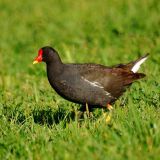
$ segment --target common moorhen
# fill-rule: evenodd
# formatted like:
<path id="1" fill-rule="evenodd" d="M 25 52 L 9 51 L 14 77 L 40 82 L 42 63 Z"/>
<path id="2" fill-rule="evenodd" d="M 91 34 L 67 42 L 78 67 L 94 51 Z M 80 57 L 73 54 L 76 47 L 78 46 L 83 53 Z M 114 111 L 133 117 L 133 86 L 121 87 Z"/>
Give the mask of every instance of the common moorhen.
<path id="1" fill-rule="evenodd" d="M 111 110 L 111 106 L 110 104 L 114 102 L 119 97 L 120 97 L 127 87 L 131 85 L 134 81 L 145 77 L 145 74 L 141 73 L 137 73 L 140 66 L 147 58 L 148 54 L 142 57 L 135 61 L 125 64 L 120 64 L 115 66 L 109 67 L 103 65 L 97 64 L 64 64 L 61 60 L 56 50 L 51 47 L 47 46 L 40 49 L 37 56 L 34 61 L 33 64 L 41 62 L 45 62 L 47 67 L 47 75 L 50 85 L 54 88 L 56 92 L 64 98 L 70 101 L 84 105 L 88 103 L 88 106 L 97 107 L 106 107 Z"/>

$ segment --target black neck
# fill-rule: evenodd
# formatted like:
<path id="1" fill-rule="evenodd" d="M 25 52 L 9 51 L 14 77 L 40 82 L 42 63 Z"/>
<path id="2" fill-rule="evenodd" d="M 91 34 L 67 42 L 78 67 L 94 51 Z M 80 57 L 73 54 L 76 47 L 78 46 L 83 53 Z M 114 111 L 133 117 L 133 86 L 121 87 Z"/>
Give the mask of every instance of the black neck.
<path id="1" fill-rule="evenodd" d="M 54 80 L 58 77 L 59 77 L 60 74 L 62 74 L 63 68 L 63 63 L 61 61 L 57 61 L 53 63 L 48 63 L 46 64 L 47 70 L 47 76 L 49 81 L 52 86 L 53 86 L 52 82 L 54 82 Z"/>
<path id="2" fill-rule="evenodd" d="M 45 54 L 44 61 L 48 64 L 46 65 L 50 64 L 48 65 L 53 64 L 61 64 L 62 62 L 60 58 L 60 57 L 57 52 L 49 52 L 46 56 Z"/>
<path id="3" fill-rule="evenodd" d="M 56 79 L 58 77 L 62 74 L 63 69 L 64 65 L 61 60 L 57 52 L 52 50 L 51 52 L 50 50 L 49 54 L 46 54 L 45 60 L 47 69 L 47 73 L 48 79 L 51 85 L 53 86 L 53 84 L 52 84 Z"/>

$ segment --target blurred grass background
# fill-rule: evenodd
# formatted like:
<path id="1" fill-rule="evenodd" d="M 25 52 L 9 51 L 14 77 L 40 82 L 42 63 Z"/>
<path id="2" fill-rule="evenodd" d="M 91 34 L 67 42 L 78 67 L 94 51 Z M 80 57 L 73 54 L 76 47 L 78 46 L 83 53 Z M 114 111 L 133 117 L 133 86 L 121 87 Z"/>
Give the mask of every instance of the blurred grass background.
<path id="1" fill-rule="evenodd" d="M 114 0 L 87 1 L 81 0 L 73 1 L 69 0 L 27 1 L 19 1 L 1 0 L 0 3 L 0 106 L 0 159 L 89 159 L 160 159 L 160 73 L 160 2 L 156 0 L 135 0 L 131 1 L 127 0 L 118 1 Z M 135 83 L 115 104 L 110 123 L 106 124 L 103 110 L 97 109 L 93 112 L 95 118 L 89 118 L 85 117 L 82 121 L 77 120 L 77 116 L 79 106 L 63 99 L 54 92 L 48 83 L 44 64 L 33 66 L 32 62 L 37 53 L 38 49 L 46 45 L 50 45 L 58 51 L 64 62 L 84 63 L 89 62 L 100 63 L 106 65 L 112 65 L 131 61 L 146 53 L 151 53 L 148 61 L 142 66 L 141 71 L 147 74 L 147 78 Z"/>

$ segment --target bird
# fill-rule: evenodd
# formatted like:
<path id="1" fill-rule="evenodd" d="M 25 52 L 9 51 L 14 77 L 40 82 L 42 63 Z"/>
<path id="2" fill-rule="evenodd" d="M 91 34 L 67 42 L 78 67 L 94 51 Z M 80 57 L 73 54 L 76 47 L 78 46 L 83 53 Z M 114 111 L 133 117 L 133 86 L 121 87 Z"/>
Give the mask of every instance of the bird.
<path id="1" fill-rule="evenodd" d="M 145 74 L 141 73 L 137 73 L 142 63 L 144 63 L 148 57 L 148 53 L 134 61 L 124 64 L 120 64 L 112 66 L 105 66 L 100 64 L 90 63 L 63 63 L 57 51 L 53 48 L 49 46 L 41 47 L 38 52 L 38 56 L 34 59 L 33 64 L 44 62 L 46 63 L 46 67 L 48 80 L 52 88 L 62 97 L 72 102 L 77 103 L 82 105 L 86 105 L 92 108 L 96 107 L 97 108 L 106 108 L 109 110 L 113 109 L 112 105 L 126 90 L 132 83 L 146 76 Z"/>

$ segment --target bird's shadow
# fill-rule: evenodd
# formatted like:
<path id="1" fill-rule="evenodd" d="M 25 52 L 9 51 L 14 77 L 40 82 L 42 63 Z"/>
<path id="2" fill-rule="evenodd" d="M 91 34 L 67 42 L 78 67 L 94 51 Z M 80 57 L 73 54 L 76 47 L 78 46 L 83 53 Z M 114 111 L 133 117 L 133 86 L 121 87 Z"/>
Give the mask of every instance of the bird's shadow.
<path id="1" fill-rule="evenodd" d="M 86 108 L 83 106 L 81 106 L 77 108 L 72 108 L 74 109 L 70 110 L 69 111 L 63 108 L 58 108 L 54 110 L 50 109 L 52 108 L 40 110 L 33 110 L 32 113 L 35 124 L 36 123 L 43 125 L 45 124 L 50 125 L 62 123 L 65 125 L 65 124 L 70 122 L 71 121 L 80 120 L 84 120 L 87 115 L 88 118 L 92 118 L 90 116 L 93 112 L 95 110 L 90 108 L 89 113 L 87 113 Z"/>
<path id="2" fill-rule="evenodd" d="M 28 121 L 32 118 L 34 122 L 35 123 L 43 125 L 47 125 L 50 126 L 54 124 L 58 124 L 62 122 L 64 124 L 65 124 L 76 118 L 75 110 L 73 109 L 68 110 L 62 107 L 59 107 L 55 109 L 48 107 L 44 108 L 40 108 L 36 107 L 33 109 L 32 108 L 28 114 L 25 114 L 25 110 L 24 109 L 20 109 L 17 107 L 13 108 L 8 106 L 3 106 L 3 114 L 6 118 L 9 121 L 13 121 L 18 124 L 23 124 Z M 1 119 L 1 115 L 0 117 Z"/>
<path id="3" fill-rule="evenodd" d="M 66 110 L 61 108 L 57 108 L 59 109 L 53 111 L 52 109 L 44 110 L 46 109 L 40 110 L 33 110 L 32 114 L 33 116 L 34 122 L 42 125 L 46 124 L 48 125 L 59 124 L 61 122 L 65 123 L 63 124 L 70 122 L 70 121 L 75 119 L 75 114 L 74 110 L 69 112 L 69 111 Z"/>
<path id="4" fill-rule="evenodd" d="M 90 109 L 88 113 L 84 107 L 85 106 L 78 106 L 73 108 L 67 109 L 62 107 L 58 107 L 54 109 L 49 107 L 41 109 L 37 107 L 30 111 L 30 113 L 26 115 L 25 112 L 26 111 L 22 109 L 22 110 L 17 107 L 13 110 L 13 108 L 5 106 L 4 107 L 3 114 L 8 120 L 9 121 L 13 121 L 17 123 L 18 124 L 23 124 L 29 120 L 32 116 L 34 123 L 36 123 L 42 125 L 52 126 L 52 125 L 56 124 L 60 124 L 60 123 L 65 127 L 67 123 L 70 123 L 71 121 L 75 121 L 77 120 L 82 122 L 86 117 L 89 118 L 93 118 L 93 117 L 89 116 L 91 115 L 93 116 L 93 113 L 94 109 Z M 95 118 L 99 117 L 101 114 L 97 114 L 96 116 L 94 113 L 94 119 Z"/>

